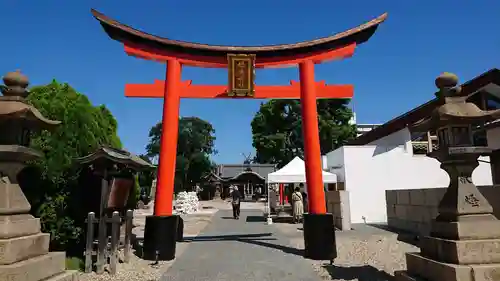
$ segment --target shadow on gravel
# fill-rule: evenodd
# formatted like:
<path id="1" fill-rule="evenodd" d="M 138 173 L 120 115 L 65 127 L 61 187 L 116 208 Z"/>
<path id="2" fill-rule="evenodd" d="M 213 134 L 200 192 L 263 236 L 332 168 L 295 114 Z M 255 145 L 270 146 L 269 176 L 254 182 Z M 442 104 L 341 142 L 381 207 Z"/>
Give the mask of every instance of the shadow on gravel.
<path id="1" fill-rule="evenodd" d="M 207 236 L 198 236 L 190 238 L 185 236 L 184 242 L 192 242 L 215 241 L 236 241 L 240 242 L 259 246 L 283 251 L 283 252 L 296 255 L 303 256 L 303 250 L 271 242 L 264 242 L 267 241 L 277 241 L 277 238 L 272 237 L 272 233 L 262 233 L 258 234 L 239 234 L 229 235 Z"/>
<path id="2" fill-rule="evenodd" d="M 246 218 L 246 222 L 266 222 L 266 218 L 263 216 L 247 216 Z"/>
<path id="3" fill-rule="evenodd" d="M 398 240 L 405 243 L 410 244 L 414 246 L 419 247 L 420 245 L 419 240 L 420 242 L 420 236 L 417 234 L 400 230 L 395 229 L 388 226 L 389 225 L 381 224 L 368 224 L 371 226 L 388 232 L 393 233 L 397 235 L 397 240 Z"/>
<path id="4" fill-rule="evenodd" d="M 266 242 L 263 241 L 266 239 L 241 239 L 237 241 L 239 241 L 245 243 L 256 245 L 260 246 L 274 249 L 283 251 L 283 252 L 295 255 L 302 256 L 303 256 L 303 250 L 287 246 L 272 243 Z M 277 240 L 275 239 L 271 239 L 275 241 Z"/>
<path id="5" fill-rule="evenodd" d="M 257 233 L 255 234 L 240 234 L 220 235 L 216 235 L 212 236 L 208 235 L 201 235 L 193 237 L 184 237 L 185 242 L 192 242 L 213 241 L 227 241 L 225 240 L 233 241 L 237 241 L 241 239 L 249 239 L 254 238 L 271 237 L 273 233 Z"/>
<path id="6" fill-rule="evenodd" d="M 246 216 L 246 222 L 266 222 L 266 218 L 263 216 Z M 235 220 L 234 217 L 230 216 L 224 216 L 220 219 L 230 220 L 228 219 Z"/>
<path id="7" fill-rule="evenodd" d="M 368 265 L 360 266 L 345 267 L 334 265 L 324 265 L 325 270 L 327 270 L 332 280 L 348 280 L 371 281 L 393 281 L 395 277 L 383 271 L 381 271 L 372 266 Z"/>

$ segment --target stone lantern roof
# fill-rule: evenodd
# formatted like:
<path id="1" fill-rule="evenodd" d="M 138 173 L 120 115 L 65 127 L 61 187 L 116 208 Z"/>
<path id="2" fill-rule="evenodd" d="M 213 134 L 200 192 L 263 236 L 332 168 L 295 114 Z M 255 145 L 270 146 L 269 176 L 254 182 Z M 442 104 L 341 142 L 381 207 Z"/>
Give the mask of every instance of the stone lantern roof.
<path id="1" fill-rule="evenodd" d="M 61 123 L 60 121 L 51 120 L 46 118 L 35 108 L 26 102 L 25 99 L 29 94 L 27 87 L 29 84 L 28 78 L 19 71 L 7 73 L 3 78 L 4 84 L 0 86 L 0 90 L 3 96 L 0 96 L 0 119 L 17 119 L 27 121 L 23 124 L 33 129 L 41 128 L 42 129 L 50 129 Z"/>
<path id="2" fill-rule="evenodd" d="M 412 128 L 412 130 L 417 131 L 424 132 L 438 128 L 445 125 L 460 124 L 478 124 L 495 120 L 500 118 L 500 110 L 495 110 L 483 111 L 476 104 L 466 101 L 470 97 L 467 95 L 462 95 L 462 91 L 461 86 L 458 85 L 458 78 L 455 74 L 449 73 L 443 73 L 438 77 L 436 78 L 435 83 L 439 90 L 436 94 L 437 98 L 442 101 L 442 105 L 437 107 L 432 113 L 430 118 L 419 121 Z"/>

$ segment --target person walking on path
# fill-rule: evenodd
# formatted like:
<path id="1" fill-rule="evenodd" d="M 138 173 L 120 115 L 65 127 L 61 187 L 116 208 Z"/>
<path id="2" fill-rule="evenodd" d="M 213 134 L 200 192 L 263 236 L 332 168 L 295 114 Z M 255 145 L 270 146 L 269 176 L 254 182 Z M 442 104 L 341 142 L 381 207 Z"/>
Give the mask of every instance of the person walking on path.
<path id="1" fill-rule="evenodd" d="M 298 223 L 301 221 L 304 211 L 303 202 L 303 198 L 299 187 L 296 187 L 294 192 L 292 195 L 292 207 L 293 213 L 294 223 Z"/>
<path id="2" fill-rule="evenodd" d="M 232 200 L 231 204 L 232 203 L 233 216 L 235 219 L 239 219 L 240 214 L 241 200 L 241 194 L 238 188 L 234 188 L 231 195 Z"/>

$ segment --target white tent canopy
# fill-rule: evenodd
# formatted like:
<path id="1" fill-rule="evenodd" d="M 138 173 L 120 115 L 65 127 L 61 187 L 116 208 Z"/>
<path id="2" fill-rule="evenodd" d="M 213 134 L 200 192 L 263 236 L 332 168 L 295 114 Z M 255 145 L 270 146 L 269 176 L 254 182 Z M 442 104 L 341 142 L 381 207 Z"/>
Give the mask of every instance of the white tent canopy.
<path id="1" fill-rule="evenodd" d="M 268 183 L 306 183 L 305 168 L 305 163 L 300 157 L 296 156 L 296 157 L 281 169 L 272 173 L 268 174 Z M 324 171 L 322 171 L 323 183 L 337 183 L 337 175 Z"/>

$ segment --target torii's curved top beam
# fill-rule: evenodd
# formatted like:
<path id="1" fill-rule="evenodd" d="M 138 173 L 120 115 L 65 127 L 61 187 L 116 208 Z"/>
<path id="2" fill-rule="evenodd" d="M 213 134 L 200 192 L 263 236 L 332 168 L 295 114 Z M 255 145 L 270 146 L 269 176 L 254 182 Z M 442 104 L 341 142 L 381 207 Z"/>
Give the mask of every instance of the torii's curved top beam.
<path id="1" fill-rule="evenodd" d="M 125 46 L 126 52 L 130 55 L 146 59 L 162 61 L 173 59 L 178 59 L 184 64 L 202 67 L 227 67 L 227 54 L 256 54 L 256 67 L 274 67 L 295 65 L 303 60 L 310 59 L 317 63 L 338 58 L 342 58 L 351 56 L 356 45 L 364 43 L 373 35 L 377 28 L 387 17 L 387 12 L 370 21 L 349 30 L 330 36 L 313 40 L 290 44 L 259 46 L 232 46 L 212 45 L 174 40 L 149 34 L 116 21 L 93 9 L 91 9 L 93 16 L 98 20 L 105 31 L 112 39 L 122 42 Z"/>

